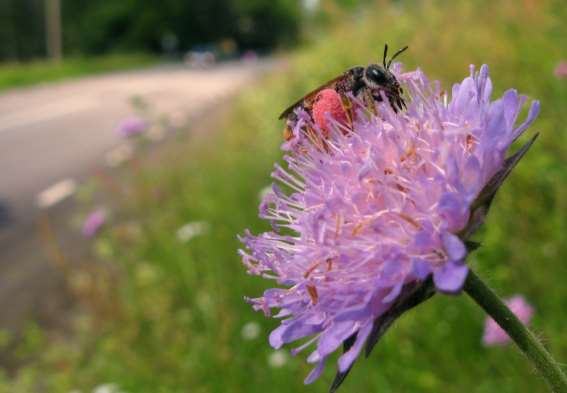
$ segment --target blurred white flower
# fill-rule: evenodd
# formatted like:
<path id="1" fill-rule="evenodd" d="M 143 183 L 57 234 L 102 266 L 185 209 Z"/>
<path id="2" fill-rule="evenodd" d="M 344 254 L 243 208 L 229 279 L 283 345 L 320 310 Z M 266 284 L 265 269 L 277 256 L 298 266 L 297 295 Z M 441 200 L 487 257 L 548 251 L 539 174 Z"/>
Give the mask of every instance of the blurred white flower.
<path id="1" fill-rule="evenodd" d="M 283 350 L 277 350 L 270 354 L 268 358 L 268 363 L 270 367 L 275 368 L 280 368 L 286 364 L 289 356 L 288 353 Z"/>
<path id="2" fill-rule="evenodd" d="M 194 238 L 194 237 L 202 235 L 209 231 L 210 226 L 209 223 L 202 221 L 195 221 L 193 222 L 189 222 L 182 226 L 178 229 L 176 234 L 177 238 L 180 242 L 187 242 Z"/>
<path id="3" fill-rule="evenodd" d="M 44 190 L 39 193 L 36 198 L 36 202 L 37 206 L 43 209 L 51 207 L 59 203 L 65 199 L 69 197 L 75 193 L 77 189 L 77 183 L 72 178 L 67 178 L 56 183 Z"/>
<path id="4" fill-rule="evenodd" d="M 124 393 L 126 392 L 120 390 L 116 384 L 104 384 L 98 386 L 93 389 L 92 393 Z"/>
<path id="5" fill-rule="evenodd" d="M 105 160 L 107 165 L 112 168 L 117 167 L 132 158 L 134 151 L 132 144 L 130 142 L 126 142 L 121 144 L 115 148 L 106 153 Z"/>
<path id="6" fill-rule="evenodd" d="M 302 4 L 306 11 L 307 10 L 309 12 L 313 12 L 317 10 L 319 7 L 319 0 L 302 0 Z"/>
<path id="7" fill-rule="evenodd" d="M 246 340 L 251 340 L 255 339 L 259 336 L 260 332 L 260 325 L 257 323 L 252 321 L 247 323 L 242 327 L 241 334 L 242 338 Z"/>

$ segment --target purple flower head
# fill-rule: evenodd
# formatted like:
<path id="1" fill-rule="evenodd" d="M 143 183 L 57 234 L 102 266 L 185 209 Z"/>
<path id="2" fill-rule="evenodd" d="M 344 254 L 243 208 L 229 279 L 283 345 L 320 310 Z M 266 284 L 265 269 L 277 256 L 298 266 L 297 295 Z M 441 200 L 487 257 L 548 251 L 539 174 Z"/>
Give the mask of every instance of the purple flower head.
<path id="1" fill-rule="evenodd" d="M 82 233 L 85 237 L 90 238 L 97 234 L 97 233 L 105 223 L 107 218 L 107 214 L 105 208 L 98 208 L 91 212 L 84 221 L 82 228 Z"/>
<path id="2" fill-rule="evenodd" d="M 145 120 L 139 117 L 132 116 L 125 119 L 119 124 L 117 128 L 117 132 L 121 137 L 125 138 L 129 138 L 141 135 L 147 128 L 147 124 Z"/>
<path id="3" fill-rule="evenodd" d="M 433 285 L 440 292 L 457 293 L 462 289 L 468 270 L 465 260 L 467 249 L 464 243 L 472 223 L 479 224 L 483 216 L 476 207 L 482 205 L 484 215 L 489 204 L 476 204 L 480 200 L 491 200 L 493 193 L 486 193 L 486 184 L 498 186 L 516 161 L 505 161 L 506 153 L 512 142 L 522 134 L 537 116 L 539 104 L 533 101 L 526 120 L 516 127 L 516 120 L 527 98 L 510 89 L 499 99 L 491 100 L 492 84 L 485 65 L 476 73 L 471 65 L 471 75 L 453 86 L 451 94 L 441 91 L 439 83 L 429 81 L 420 70 L 402 74 L 398 65 L 393 69 L 407 94 L 407 111 L 395 112 L 385 99 L 369 111 L 356 97 L 350 97 L 357 109 L 350 126 L 328 117 L 333 125 L 323 132 L 306 111 L 298 109 L 296 124 L 291 124 L 293 137 L 285 143 L 287 169 L 277 165 L 272 175 L 278 182 L 260 205 L 260 216 L 272 223 L 273 230 L 256 236 L 248 232 L 240 238 L 246 247 L 240 253 L 249 273 L 276 281 L 279 287 L 266 290 L 261 298 L 248 299 L 255 309 L 270 315 L 272 309 L 280 309 L 275 316 L 283 321 L 271 334 L 269 341 L 274 348 L 308 337 L 308 341 L 293 350 L 294 354 L 308 348 L 313 348 L 306 361 L 317 365 L 304 382 L 310 383 L 320 375 L 328 357 L 340 347 L 345 351 L 338 359 L 337 384 L 342 381 L 364 346 L 367 355 L 390 324 L 404 312 L 432 295 Z M 312 135 L 325 135 L 318 140 Z"/>
<path id="4" fill-rule="evenodd" d="M 510 342 L 510 338 L 504 330 L 491 318 L 486 318 L 484 333 L 482 340 L 483 345 L 488 346 L 502 345 Z M 522 295 L 516 295 L 505 301 L 506 304 L 522 323 L 526 325 L 528 324 L 534 312 L 533 307 L 528 303 L 526 301 Z"/>

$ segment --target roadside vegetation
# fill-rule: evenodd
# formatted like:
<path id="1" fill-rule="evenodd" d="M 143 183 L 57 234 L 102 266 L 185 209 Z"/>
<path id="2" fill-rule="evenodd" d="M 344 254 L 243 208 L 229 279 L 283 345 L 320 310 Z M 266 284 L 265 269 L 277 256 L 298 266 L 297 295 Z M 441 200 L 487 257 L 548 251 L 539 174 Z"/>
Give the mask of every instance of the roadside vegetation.
<path id="1" fill-rule="evenodd" d="M 236 251 L 240 246 L 235 236 L 248 228 L 256 232 L 266 227 L 256 218 L 260 191 L 269 184 L 272 165 L 281 156 L 282 124 L 276 120 L 278 113 L 297 97 L 350 66 L 380 59 L 385 41 L 392 47 L 411 46 L 401 59 L 408 70 L 418 66 L 448 87 L 468 74 L 468 64 L 489 64 L 496 95 L 511 86 L 541 101 L 542 111 L 534 127 L 542 135 L 498 196 L 483 233 L 478 236 L 484 246 L 472 256 L 471 264 L 505 297 L 521 292 L 536 308 L 533 326 L 559 360 L 567 361 L 565 262 L 567 258 L 567 161 L 567 80 L 555 77 L 553 69 L 567 53 L 561 39 L 567 36 L 567 13 L 561 1 L 504 0 L 471 2 L 381 2 L 380 8 L 363 14 L 345 16 L 339 27 L 318 37 L 315 43 L 290 54 L 289 60 L 253 89 L 243 94 L 220 121 L 217 131 L 179 137 L 178 143 L 159 163 L 115 176 L 121 191 L 114 194 L 115 204 L 109 224 L 92 245 L 102 267 L 69 274 L 69 282 L 88 312 L 82 312 L 73 323 L 73 335 L 64 337 L 30 327 L 19 354 L 25 366 L 1 381 L 0 392 L 89 392 L 103 384 L 116 384 L 116 392 L 143 393 L 220 392 L 326 392 L 334 371 L 331 366 L 316 384 L 304 388 L 302 382 L 310 367 L 304 361 L 270 349 L 266 338 L 277 322 L 252 311 L 242 297 L 259 295 L 268 283 L 246 275 Z M 359 361 L 341 390 L 345 392 L 517 393 L 547 391 L 515 347 L 483 348 L 480 342 L 485 317 L 467 297 L 454 298 L 438 295 L 398 321 L 368 359 Z M 178 236 L 178 229 L 195 222 L 208 224 L 192 239 Z"/>
<path id="2" fill-rule="evenodd" d="M 82 57 L 66 58 L 62 62 L 58 63 L 47 61 L 37 61 L 25 63 L 0 63 L 0 91 L 12 88 L 32 85 L 40 83 L 58 81 L 70 78 L 92 75 L 106 72 L 119 71 L 134 69 L 155 64 L 159 61 L 159 58 L 148 54 L 116 54 L 90 58 Z"/>

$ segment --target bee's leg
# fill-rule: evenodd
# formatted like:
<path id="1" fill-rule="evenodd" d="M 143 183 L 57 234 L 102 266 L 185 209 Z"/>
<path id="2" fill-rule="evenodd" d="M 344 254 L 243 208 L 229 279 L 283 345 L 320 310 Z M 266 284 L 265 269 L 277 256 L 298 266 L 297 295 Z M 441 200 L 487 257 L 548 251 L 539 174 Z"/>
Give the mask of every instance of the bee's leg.
<path id="1" fill-rule="evenodd" d="M 379 94 L 375 95 L 373 95 L 374 100 L 377 102 L 382 102 L 383 100 L 382 96 Z"/>
<path id="2" fill-rule="evenodd" d="M 403 93 L 404 95 L 404 91 L 401 86 L 398 86 L 398 92 L 396 95 L 396 103 L 398 104 L 398 108 L 402 111 L 408 108 L 402 96 Z"/>
<path id="3" fill-rule="evenodd" d="M 343 108 L 347 118 L 347 122 L 348 126 L 352 129 L 353 127 L 354 115 L 354 111 L 353 107 L 352 102 L 347 96 L 343 95 L 341 95 L 341 99 Z"/>
<path id="4" fill-rule="evenodd" d="M 303 104 L 303 109 L 307 112 L 308 112 L 311 117 L 312 117 L 312 111 L 314 103 L 314 101 L 312 100 L 305 100 Z"/>
<path id="5" fill-rule="evenodd" d="M 403 99 L 398 95 L 392 95 L 388 94 L 387 97 L 391 107 L 396 114 L 399 111 L 404 109 L 405 105 L 405 103 Z"/>
<path id="6" fill-rule="evenodd" d="M 402 96 L 404 92 L 401 86 L 398 89 L 397 99 L 400 110 L 404 110 L 405 108 L 407 111 L 407 107 L 405 101 Z"/>
<path id="7" fill-rule="evenodd" d="M 375 93 L 377 94 L 372 94 L 373 100 L 376 102 L 380 103 L 384 101 L 382 94 L 380 94 L 380 92 Z M 374 109 L 373 113 L 377 114 L 376 107 L 377 106 L 373 105 Z"/>
<path id="8" fill-rule="evenodd" d="M 307 126 L 305 130 L 305 134 L 311 143 L 317 148 L 321 151 L 329 152 L 324 136 L 319 134 L 311 127 Z"/>
<path id="9" fill-rule="evenodd" d="M 359 76 L 354 82 L 352 88 L 352 93 L 355 97 L 359 95 L 360 92 L 366 88 L 366 85 L 362 79 L 362 76 Z"/>
<path id="10" fill-rule="evenodd" d="M 375 115 L 378 115 L 375 103 L 375 98 L 371 91 L 368 89 L 364 89 L 363 94 L 363 100 L 365 104 L 369 111 Z"/>

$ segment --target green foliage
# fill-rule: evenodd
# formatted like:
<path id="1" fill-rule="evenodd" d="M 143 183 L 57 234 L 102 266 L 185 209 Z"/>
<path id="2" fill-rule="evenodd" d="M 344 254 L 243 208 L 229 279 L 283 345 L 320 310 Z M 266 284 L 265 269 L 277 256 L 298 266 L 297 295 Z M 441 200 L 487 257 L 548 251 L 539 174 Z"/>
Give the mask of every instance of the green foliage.
<path id="1" fill-rule="evenodd" d="M 102 53 L 119 50 L 141 50 L 158 52 L 162 50 L 162 40 L 167 36 L 176 36 L 178 50 L 188 50 L 196 45 L 215 44 L 227 39 L 233 39 L 240 48 L 268 49 L 292 41 L 298 35 L 300 12 L 298 2 L 294 0 L 255 1 L 249 0 L 223 0 L 189 1 L 171 0 L 144 2 L 133 0 L 65 0 L 64 5 L 65 35 L 66 46 L 72 51 L 83 53 Z"/>
<path id="2" fill-rule="evenodd" d="M 476 238 L 484 244 L 469 261 L 503 296 L 521 292 L 536 306 L 535 329 L 559 360 L 567 360 L 567 338 L 564 333 L 567 290 L 563 282 L 567 252 L 567 178 L 566 165 L 567 84 L 553 76 L 554 65 L 567 54 L 559 42 L 567 33 L 565 9 L 559 1 L 485 1 L 473 5 L 468 2 L 399 2 L 368 13 L 354 23 L 348 22 L 322 38 L 318 44 L 294 54 L 286 67 L 280 66 L 269 80 L 241 97 L 217 134 L 195 132 L 188 143 L 182 137 L 157 165 L 119 180 L 129 188 L 119 199 L 122 217 L 96 244 L 106 260 L 114 261 L 113 275 L 95 274 L 89 282 L 91 313 L 77 322 L 77 332 L 71 341 L 52 340 L 35 362 L 19 371 L 13 379 L 0 379 L 4 391 L 90 392 L 94 386 L 112 382 L 129 393 L 234 392 L 326 392 L 332 376 L 332 365 L 312 387 L 301 386 L 309 368 L 302 359 L 290 358 L 280 369 L 269 366 L 270 350 L 266 335 L 278 323 L 250 310 L 241 297 L 259 295 L 270 283 L 246 275 L 235 250 L 240 246 L 234 235 L 249 227 L 256 232 L 267 228 L 257 218 L 258 191 L 268 184 L 272 164 L 280 157 L 281 123 L 276 120 L 279 111 L 301 94 L 353 64 L 379 59 L 385 40 L 393 47 L 411 46 L 402 59 L 410 69 L 418 65 L 448 86 L 468 74 L 468 63 L 489 63 L 497 95 L 511 85 L 542 101 L 542 112 L 534 127 L 541 136 L 494 201 L 485 230 Z M 526 360 L 512 347 L 486 349 L 479 345 L 484 315 L 468 298 L 438 295 L 400 319 L 378 346 L 369 360 L 359 360 L 341 392 L 372 392 L 491 393 L 546 392 L 545 384 L 535 376 Z M 184 244 L 174 236 L 179 227 L 190 221 L 207 221 L 211 231 Z M 244 340 L 240 329 L 251 320 L 260 324 L 261 335 L 254 340 Z"/>
<path id="3" fill-rule="evenodd" d="M 266 2 L 261 0 L 240 0 L 235 2 L 235 10 L 238 17 L 238 25 L 235 35 L 242 47 L 253 48 L 269 48 L 278 43 L 288 44 L 294 41 L 298 32 L 301 15 L 297 0 L 283 0 Z"/>
<path id="4" fill-rule="evenodd" d="M 38 56 L 44 53 L 45 42 L 44 35 L 44 0 L 2 0 L 0 3 L 0 60 L 9 59 L 14 59 L 27 60 Z"/>
<path id="5" fill-rule="evenodd" d="M 111 55 L 94 58 L 70 58 L 66 59 L 61 63 L 55 63 L 44 61 L 38 61 L 24 64 L 18 63 L 8 63 L 0 64 L 0 90 L 30 85 L 42 82 L 47 82 L 60 80 L 72 77 L 76 77 L 106 72 L 130 69 L 157 63 L 157 58 L 144 54 L 129 54 L 127 55 Z"/>
<path id="6" fill-rule="evenodd" d="M 62 30 L 65 55 L 99 55 L 117 51 L 162 53 L 176 50 L 182 53 L 196 46 L 215 45 L 230 39 L 241 49 L 269 50 L 290 44 L 297 40 L 302 16 L 300 2 L 296 0 L 214 0 L 198 1 L 176 0 L 148 1 L 128 0 L 60 0 L 62 7 Z M 0 5 L 0 61 L 27 61 L 45 57 L 45 0 L 1 0 Z M 171 47 L 165 51 L 168 39 Z"/>

